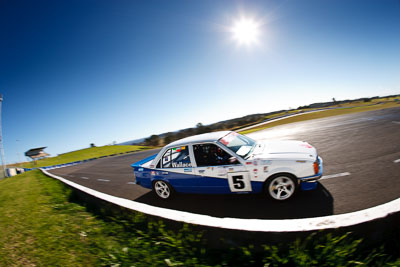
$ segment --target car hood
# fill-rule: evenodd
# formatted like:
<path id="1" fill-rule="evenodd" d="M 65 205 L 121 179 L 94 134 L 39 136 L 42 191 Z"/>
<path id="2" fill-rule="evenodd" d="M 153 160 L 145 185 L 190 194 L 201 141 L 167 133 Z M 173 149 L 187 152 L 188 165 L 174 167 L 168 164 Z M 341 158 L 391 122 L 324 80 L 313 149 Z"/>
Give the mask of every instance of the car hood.
<path id="1" fill-rule="evenodd" d="M 261 158 L 265 158 L 270 159 L 272 158 L 289 159 L 313 160 L 317 158 L 317 152 L 315 148 L 307 142 L 301 141 L 266 141 L 258 142 L 255 148 L 249 158 L 250 159 Z"/>

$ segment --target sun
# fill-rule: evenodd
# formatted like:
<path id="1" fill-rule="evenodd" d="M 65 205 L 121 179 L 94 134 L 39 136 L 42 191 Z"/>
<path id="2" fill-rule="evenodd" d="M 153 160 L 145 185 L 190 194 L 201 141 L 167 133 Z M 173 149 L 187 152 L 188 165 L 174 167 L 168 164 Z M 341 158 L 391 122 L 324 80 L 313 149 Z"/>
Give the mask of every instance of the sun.
<path id="1" fill-rule="evenodd" d="M 233 39 L 238 42 L 239 45 L 247 45 L 247 46 L 256 44 L 259 42 L 260 30 L 260 24 L 254 20 L 250 18 L 241 18 L 237 20 L 236 20 L 231 28 L 230 32 L 231 31 L 233 35 Z"/>

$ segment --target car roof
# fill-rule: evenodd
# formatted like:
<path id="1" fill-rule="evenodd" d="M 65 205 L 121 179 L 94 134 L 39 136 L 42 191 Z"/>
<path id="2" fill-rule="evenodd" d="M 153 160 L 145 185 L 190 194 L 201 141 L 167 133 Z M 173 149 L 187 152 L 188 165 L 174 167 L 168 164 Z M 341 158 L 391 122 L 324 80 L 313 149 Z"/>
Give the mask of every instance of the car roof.
<path id="1" fill-rule="evenodd" d="M 165 146 L 167 147 L 171 147 L 189 144 L 194 143 L 213 142 L 217 141 L 218 140 L 226 135 L 232 131 L 217 131 L 219 132 L 214 132 L 201 134 L 188 137 L 178 140 L 175 141 Z"/>

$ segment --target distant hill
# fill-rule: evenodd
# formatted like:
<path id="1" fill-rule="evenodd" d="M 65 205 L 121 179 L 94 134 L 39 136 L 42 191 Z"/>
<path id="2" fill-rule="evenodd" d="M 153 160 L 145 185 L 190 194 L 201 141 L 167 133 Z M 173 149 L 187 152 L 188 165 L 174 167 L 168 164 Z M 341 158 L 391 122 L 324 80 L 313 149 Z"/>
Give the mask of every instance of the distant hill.
<path id="1" fill-rule="evenodd" d="M 350 100 L 336 100 L 334 97 L 331 102 L 314 103 L 309 105 L 301 106 L 296 109 L 274 111 L 274 112 L 247 115 L 239 118 L 230 119 L 206 125 L 199 123 L 194 127 L 183 129 L 173 132 L 162 133 L 158 135 L 154 134 L 150 137 L 138 139 L 117 144 L 118 145 L 133 145 L 137 144 L 153 146 L 158 146 L 164 144 L 189 136 L 202 133 L 223 130 L 235 130 L 250 126 L 275 118 L 289 115 L 294 112 L 304 112 L 311 109 L 311 110 L 315 109 L 339 107 L 344 104 L 353 103 L 367 103 L 377 99 L 400 97 L 400 95 L 390 95 L 381 97 L 377 96 L 368 98 L 362 98 Z"/>
<path id="2" fill-rule="evenodd" d="M 117 145 L 132 145 L 139 144 L 144 142 L 146 138 L 140 138 L 142 139 L 137 139 L 133 140 L 120 143 L 116 144 Z"/>

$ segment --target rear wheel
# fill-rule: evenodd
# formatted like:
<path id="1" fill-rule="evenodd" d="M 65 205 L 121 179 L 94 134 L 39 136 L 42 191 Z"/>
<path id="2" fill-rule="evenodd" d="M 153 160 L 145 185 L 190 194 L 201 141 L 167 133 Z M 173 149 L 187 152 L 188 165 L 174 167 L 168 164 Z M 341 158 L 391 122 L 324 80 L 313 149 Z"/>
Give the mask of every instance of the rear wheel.
<path id="1" fill-rule="evenodd" d="M 295 177 L 289 174 L 277 174 L 268 179 L 265 185 L 265 191 L 269 197 L 275 200 L 282 201 L 286 200 L 290 198 L 295 194 L 296 190 L 296 182 Z"/>
<path id="2" fill-rule="evenodd" d="M 156 180 L 158 181 L 153 182 L 153 190 L 156 195 L 160 198 L 165 200 L 170 199 L 173 195 L 173 190 L 171 186 L 166 182 L 161 180 Z"/>

